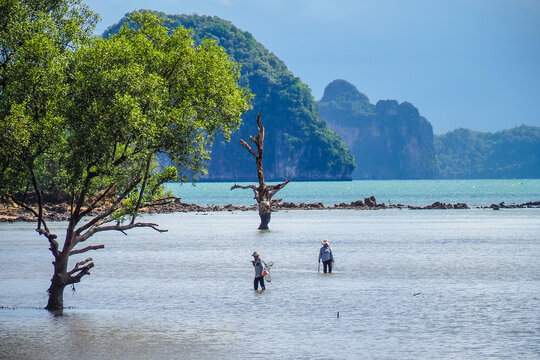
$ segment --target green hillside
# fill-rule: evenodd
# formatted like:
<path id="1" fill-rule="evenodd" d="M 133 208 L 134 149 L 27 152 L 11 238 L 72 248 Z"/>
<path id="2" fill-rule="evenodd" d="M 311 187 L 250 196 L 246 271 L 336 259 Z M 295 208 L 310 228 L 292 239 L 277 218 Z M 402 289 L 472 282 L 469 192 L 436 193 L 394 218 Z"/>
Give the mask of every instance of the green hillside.
<path id="1" fill-rule="evenodd" d="M 329 129 L 325 122 L 320 119 L 316 103 L 308 86 L 290 72 L 284 63 L 261 44 L 248 32 L 239 29 L 229 22 L 217 17 L 190 15 L 161 15 L 171 20 L 167 26 L 174 27 L 182 26 L 193 29 L 193 38 L 197 44 L 204 38 L 213 39 L 224 48 L 231 57 L 242 65 L 240 82 L 242 86 L 248 85 L 250 90 L 254 95 L 252 102 L 253 108 L 243 116 L 243 122 L 239 130 L 232 135 L 230 144 L 221 139 L 216 139 L 208 166 L 208 175 L 200 178 L 217 181 L 256 181 L 256 172 L 253 157 L 239 144 L 239 139 L 248 139 L 250 135 L 257 135 L 256 116 L 258 112 L 262 113 L 262 120 L 266 130 L 264 161 L 266 180 L 282 180 L 288 178 L 295 180 L 344 180 L 351 179 L 351 174 L 354 169 L 354 159 L 342 139 Z M 126 22 L 126 17 L 117 24 L 109 28 L 103 36 L 116 32 L 122 24 Z"/>

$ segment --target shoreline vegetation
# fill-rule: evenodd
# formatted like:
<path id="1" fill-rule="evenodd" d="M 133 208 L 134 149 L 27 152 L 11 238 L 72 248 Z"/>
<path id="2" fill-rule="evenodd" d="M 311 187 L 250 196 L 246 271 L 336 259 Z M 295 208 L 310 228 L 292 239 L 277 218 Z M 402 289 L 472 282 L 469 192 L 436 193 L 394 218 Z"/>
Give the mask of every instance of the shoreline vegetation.
<path id="1" fill-rule="evenodd" d="M 423 206 L 377 203 L 376 198 L 373 196 L 361 200 L 357 200 L 350 203 L 342 203 L 326 206 L 321 202 L 307 203 L 281 202 L 282 199 L 277 199 L 272 201 L 272 211 L 289 210 L 377 210 L 392 209 L 425 210 L 466 209 L 472 209 L 465 203 L 458 203 L 454 204 L 437 201 L 429 205 Z M 140 209 L 141 214 L 154 214 L 184 212 L 208 212 L 231 211 L 257 211 L 257 204 L 236 206 L 231 204 L 223 205 L 201 205 L 182 202 L 180 198 L 176 198 L 175 200 L 157 205 L 146 207 Z M 14 204 L 10 205 L 4 205 L 0 204 L 0 222 L 32 222 L 37 220 L 36 217 L 27 210 Z M 57 203 L 49 202 L 43 205 L 44 214 L 44 218 L 49 221 L 68 221 L 70 214 L 68 203 Z M 532 201 L 527 203 L 517 204 L 509 204 L 501 203 L 482 206 L 473 206 L 472 208 L 497 210 L 504 209 L 527 208 L 540 208 L 540 201 Z M 88 215 L 94 215 L 100 212 L 98 208 Z"/>

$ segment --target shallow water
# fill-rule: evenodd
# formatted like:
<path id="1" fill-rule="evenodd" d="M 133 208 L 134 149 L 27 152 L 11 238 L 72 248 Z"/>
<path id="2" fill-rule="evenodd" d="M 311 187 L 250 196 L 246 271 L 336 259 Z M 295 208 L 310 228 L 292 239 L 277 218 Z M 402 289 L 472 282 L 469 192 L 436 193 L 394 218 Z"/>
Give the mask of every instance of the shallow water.
<path id="1" fill-rule="evenodd" d="M 46 240 L 35 234 L 32 223 L 0 224 L 0 312 L 0 359 L 170 359 L 292 358 L 296 359 L 421 358 L 506 358 L 537 359 L 540 354 L 540 208 L 498 211 L 484 210 L 423 211 L 395 210 L 373 211 L 283 211 L 273 214 L 270 231 L 259 233 L 257 212 L 184 213 L 146 216 L 170 231 L 162 234 L 146 229 L 131 232 L 129 236 L 118 234 L 100 234 L 92 243 L 105 243 L 106 249 L 80 255 L 93 257 L 97 266 L 75 289 L 65 288 L 65 316 L 55 317 L 43 310 L 52 267 Z M 253 271 L 250 254 L 257 249 L 266 261 L 273 261 L 272 280 L 263 294 L 252 290 Z M 323 238 L 330 239 L 336 258 L 336 272 L 326 276 L 317 272 L 318 249 Z M 64 223 L 54 223 L 54 230 L 60 232 Z"/>

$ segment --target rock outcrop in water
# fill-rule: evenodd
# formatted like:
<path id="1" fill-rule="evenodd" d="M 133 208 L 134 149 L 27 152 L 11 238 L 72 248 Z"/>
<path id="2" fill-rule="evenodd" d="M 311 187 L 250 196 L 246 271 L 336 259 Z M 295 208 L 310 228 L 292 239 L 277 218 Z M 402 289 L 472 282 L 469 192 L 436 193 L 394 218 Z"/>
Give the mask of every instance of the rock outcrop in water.
<path id="1" fill-rule="evenodd" d="M 393 204 L 377 203 L 375 197 L 372 196 L 363 200 L 357 200 L 350 203 L 343 203 L 326 206 L 322 202 L 306 203 L 282 202 L 280 198 L 278 203 L 272 205 L 272 211 L 287 210 L 377 210 L 392 209 L 415 210 L 428 210 L 471 209 L 468 205 L 464 203 L 448 204 L 436 201 L 432 204 L 424 206 L 418 206 L 399 204 Z M 257 211 L 257 204 L 246 206 L 236 206 L 231 204 L 223 205 L 201 205 L 182 202 L 179 197 L 175 200 L 158 206 L 140 209 L 141 213 L 152 214 L 182 212 L 199 212 L 204 213 L 208 212 L 233 211 Z M 14 205 L 8 207 L 4 205 L 0 205 L 0 222 L 20 222 L 37 221 L 34 217 L 25 210 Z M 49 221 L 65 221 L 69 219 L 68 204 L 48 204 L 44 206 L 44 217 Z M 475 207 L 478 208 L 487 209 L 491 208 L 495 210 L 504 209 L 529 208 L 540 208 L 540 201 L 534 201 L 521 204 L 506 204 L 502 202 L 498 204 L 494 204 Z"/>

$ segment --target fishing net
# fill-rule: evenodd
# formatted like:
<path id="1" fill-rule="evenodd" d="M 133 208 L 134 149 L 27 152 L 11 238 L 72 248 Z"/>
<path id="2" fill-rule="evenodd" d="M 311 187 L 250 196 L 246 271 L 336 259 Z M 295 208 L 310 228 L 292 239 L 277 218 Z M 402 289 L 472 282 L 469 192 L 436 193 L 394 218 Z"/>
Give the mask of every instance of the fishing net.
<path id="1" fill-rule="evenodd" d="M 271 282 L 271 279 L 270 270 L 273 265 L 273 262 L 265 262 L 264 265 L 264 273 L 263 271 L 264 278 L 267 282 Z"/>

